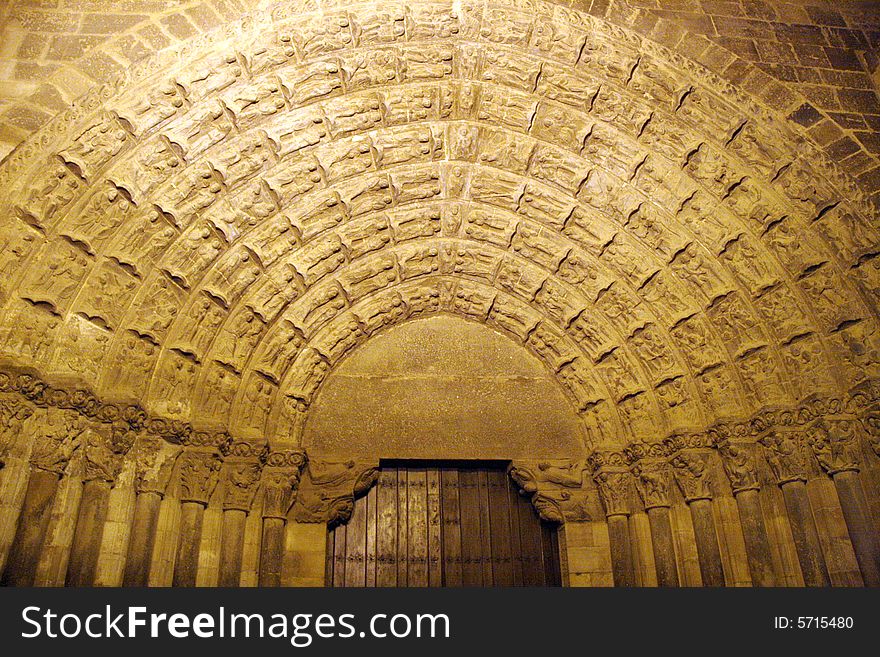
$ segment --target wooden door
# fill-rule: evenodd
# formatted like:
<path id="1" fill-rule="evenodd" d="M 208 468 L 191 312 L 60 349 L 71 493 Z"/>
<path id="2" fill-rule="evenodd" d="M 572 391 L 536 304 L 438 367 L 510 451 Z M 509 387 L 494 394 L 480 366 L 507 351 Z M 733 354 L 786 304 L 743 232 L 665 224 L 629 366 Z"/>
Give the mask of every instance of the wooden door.
<path id="1" fill-rule="evenodd" d="M 561 579 L 556 528 L 541 522 L 528 499 L 520 496 L 502 466 L 490 464 L 479 465 L 418 463 L 401 462 L 382 465 L 377 483 L 366 496 L 356 501 L 351 519 L 328 532 L 326 583 L 337 586 L 559 586 Z"/>

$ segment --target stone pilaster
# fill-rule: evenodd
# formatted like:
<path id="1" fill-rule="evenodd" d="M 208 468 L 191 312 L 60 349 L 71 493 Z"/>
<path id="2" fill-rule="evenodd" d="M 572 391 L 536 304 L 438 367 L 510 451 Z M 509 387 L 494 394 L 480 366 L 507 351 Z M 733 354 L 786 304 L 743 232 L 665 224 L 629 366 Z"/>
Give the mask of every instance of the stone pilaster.
<path id="1" fill-rule="evenodd" d="M 72 540 L 70 557 L 65 583 L 69 586 L 86 586 L 94 584 L 110 493 L 121 470 L 124 458 L 134 442 L 135 434 L 125 421 L 114 423 L 98 425 L 86 434 L 81 453 L 83 464 L 83 490 Z"/>
<path id="2" fill-rule="evenodd" d="M 615 586 L 636 586 L 636 576 L 633 552 L 629 531 L 630 502 L 632 482 L 632 476 L 628 471 L 621 469 L 602 468 L 594 472 L 593 477 L 598 489 L 606 515 L 612 560 L 612 570 Z"/>
<path id="3" fill-rule="evenodd" d="M 240 581 L 246 521 L 252 507 L 257 490 L 266 454 L 254 446 L 247 443 L 237 443 L 236 447 L 225 463 L 222 474 L 223 490 L 223 506 L 219 571 L 219 586 L 238 587 Z"/>
<path id="4" fill-rule="evenodd" d="M 29 586 L 33 584 L 46 536 L 52 508 L 59 482 L 71 458 L 79 447 L 86 428 L 86 420 L 76 410 L 48 408 L 40 413 L 34 427 L 34 440 L 30 458 L 30 474 L 15 535 L 5 569 L 0 584 L 16 586 Z"/>
<path id="5" fill-rule="evenodd" d="M 173 581 L 173 586 L 195 586 L 198 569 L 199 555 L 204 513 L 212 494 L 218 483 L 222 460 L 220 453 L 214 450 L 196 449 L 185 449 L 178 460 L 178 485 L 181 513 Z"/>
<path id="6" fill-rule="evenodd" d="M 144 435 L 139 438 L 129 455 L 134 461 L 135 472 L 134 481 L 136 498 L 123 578 L 123 586 L 146 586 L 149 581 L 150 568 L 156 537 L 161 502 L 165 494 L 176 461 L 180 453 L 180 447 L 155 436 Z"/>
<path id="7" fill-rule="evenodd" d="M 859 438 L 860 424 L 853 418 L 836 418 L 817 421 L 807 433 L 807 441 L 819 465 L 832 479 L 836 488 L 842 511 L 865 585 L 875 587 L 880 585 L 880 540 L 871 520 L 868 504 L 859 476 L 860 465 Z"/>
<path id="8" fill-rule="evenodd" d="M 710 484 L 710 474 L 704 453 L 686 450 L 675 454 L 670 461 L 675 480 L 682 492 L 691 514 L 694 530 L 703 586 L 724 586 L 725 580 L 717 532 L 713 515 L 712 503 L 713 495 Z"/>
<path id="9" fill-rule="evenodd" d="M 765 455 L 776 480 L 782 491 L 795 545 L 805 584 L 809 586 L 830 586 L 830 578 L 821 545 L 815 520 L 806 490 L 807 466 L 803 443 L 803 431 L 799 429 L 770 429 L 760 440 L 765 449 Z"/>
<path id="10" fill-rule="evenodd" d="M 302 471 L 306 464 L 306 456 L 302 450 L 287 450 L 269 453 L 262 475 L 263 502 L 262 506 L 263 526 L 258 580 L 260 586 L 280 586 L 284 552 L 285 525 L 292 506 L 297 501 Z"/>
<path id="11" fill-rule="evenodd" d="M 632 471 L 635 478 L 636 487 L 648 515 L 657 575 L 658 585 L 662 587 L 679 587 L 679 581 L 670 514 L 670 473 L 665 460 L 653 458 L 637 461 L 633 466 Z"/>
<path id="12" fill-rule="evenodd" d="M 730 442 L 723 442 L 718 445 L 718 452 L 728 479 L 738 508 L 752 583 L 756 586 L 777 586 L 777 580 L 774 569 L 770 544 L 759 497 L 760 487 L 753 446 L 731 444 Z"/>

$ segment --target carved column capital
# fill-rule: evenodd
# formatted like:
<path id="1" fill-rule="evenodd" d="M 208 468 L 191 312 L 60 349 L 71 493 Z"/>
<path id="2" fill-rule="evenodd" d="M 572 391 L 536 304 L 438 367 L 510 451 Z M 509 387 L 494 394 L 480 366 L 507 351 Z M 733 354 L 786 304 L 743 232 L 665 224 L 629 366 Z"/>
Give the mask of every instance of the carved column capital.
<path id="1" fill-rule="evenodd" d="M 263 497 L 262 518 L 275 518 L 286 520 L 289 510 L 296 500 L 300 482 L 300 472 L 297 468 L 281 467 L 267 467 L 263 469 L 262 483 Z"/>
<path id="2" fill-rule="evenodd" d="M 34 409 L 32 405 L 16 397 L 3 395 L 0 399 L 0 470 L 4 466 L 5 460 L 18 443 L 24 423 L 33 415 Z"/>
<path id="3" fill-rule="evenodd" d="M 133 448 L 129 453 L 134 462 L 135 474 L 134 479 L 135 489 L 138 494 L 145 493 L 154 493 L 163 498 L 171 476 L 174 465 L 181 452 L 180 447 L 155 436 L 143 435 L 137 439 Z"/>
<path id="4" fill-rule="evenodd" d="M 347 522 L 352 513 L 355 497 L 363 494 L 376 482 L 378 475 L 378 465 L 374 460 L 369 462 L 324 460 L 310 457 L 301 490 L 298 496 L 294 510 L 296 521 L 305 523 L 324 522 L 333 525 Z"/>
<path id="5" fill-rule="evenodd" d="M 606 517 L 617 515 L 630 515 L 629 505 L 630 493 L 632 483 L 632 474 L 624 469 L 602 468 L 593 473 L 593 477 L 598 489 L 605 511 Z"/>
<path id="6" fill-rule="evenodd" d="M 726 474 L 729 480 L 734 495 L 747 490 L 759 490 L 760 486 L 755 457 L 751 446 L 721 441 L 718 445 L 718 451 Z"/>
<path id="7" fill-rule="evenodd" d="M 85 431 L 81 452 L 83 463 L 83 482 L 102 481 L 114 485 L 122 467 L 124 458 L 134 442 L 134 435 L 124 423 L 118 425 L 115 423 L 110 425 L 98 425 Z"/>
<path id="8" fill-rule="evenodd" d="M 710 480 L 710 472 L 706 464 L 706 457 L 702 454 L 689 451 L 682 451 L 677 453 L 671 458 L 670 463 L 674 477 L 685 499 L 688 503 L 698 500 L 711 500 L 713 496 L 711 491 Z"/>
<path id="9" fill-rule="evenodd" d="M 876 456 L 880 459 L 880 410 L 873 410 L 866 413 L 861 420 L 868 444 Z"/>
<path id="10" fill-rule="evenodd" d="M 265 465 L 262 472 L 262 517 L 286 519 L 291 508 L 296 501 L 302 476 L 302 472 L 308 461 L 307 457 L 304 451 L 300 449 L 287 449 L 285 450 L 271 450 L 265 454 Z"/>
<path id="11" fill-rule="evenodd" d="M 553 461 L 514 461 L 508 468 L 508 474 L 520 490 L 520 494 L 529 496 L 534 507 L 541 518 L 549 522 L 560 523 L 568 521 L 583 521 L 591 519 L 587 506 L 587 492 L 584 486 L 584 472 L 587 468 L 586 462 L 573 460 L 555 460 Z"/>
<path id="12" fill-rule="evenodd" d="M 803 437 L 801 430 L 784 430 L 770 429 L 759 441 L 764 447 L 767 460 L 779 485 L 795 481 L 806 481 L 808 469 L 802 443 Z"/>
<path id="13" fill-rule="evenodd" d="M 178 463 L 179 485 L 179 495 L 181 502 L 193 502 L 206 506 L 219 480 L 219 473 L 222 466 L 222 459 L 216 451 L 208 451 L 184 450 L 180 456 Z"/>
<path id="14" fill-rule="evenodd" d="M 263 462 L 258 458 L 233 458 L 224 463 L 223 475 L 224 491 L 224 499 L 223 506 L 224 510 L 238 510 L 248 513 L 251 509 L 263 467 Z"/>
<path id="15" fill-rule="evenodd" d="M 38 416 L 35 428 L 33 449 L 31 454 L 30 463 L 32 468 L 54 473 L 60 476 L 63 472 L 71 458 L 80 445 L 84 434 L 87 428 L 87 422 L 77 411 L 48 408 Z"/>
<path id="16" fill-rule="evenodd" d="M 636 461 L 632 467 L 632 472 L 635 478 L 636 488 L 642 500 L 646 510 L 653 508 L 670 506 L 669 496 L 670 480 L 669 467 L 665 460 L 647 459 Z"/>
<path id="17" fill-rule="evenodd" d="M 854 419 L 845 418 L 841 419 L 826 419 L 818 421 L 806 432 L 807 442 L 821 467 L 831 476 L 841 472 L 850 471 L 858 471 L 860 462 L 858 437 L 859 423 Z"/>

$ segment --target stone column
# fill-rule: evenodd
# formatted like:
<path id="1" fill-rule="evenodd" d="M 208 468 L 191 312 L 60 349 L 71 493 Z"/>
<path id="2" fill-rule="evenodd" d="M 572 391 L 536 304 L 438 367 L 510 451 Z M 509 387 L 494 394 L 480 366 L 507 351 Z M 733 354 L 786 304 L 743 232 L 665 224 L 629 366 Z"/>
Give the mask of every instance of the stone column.
<path id="1" fill-rule="evenodd" d="M 777 585 L 770 544 L 759 497 L 760 485 L 758 481 L 757 470 L 753 455 L 745 445 L 734 445 L 724 441 L 718 448 L 722 463 L 729 480 L 739 513 L 751 578 L 753 586 L 772 587 Z"/>
<path id="2" fill-rule="evenodd" d="M 26 422 L 32 417 L 34 410 L 32 406 L 19 399 L 17 395 L 1 395 L 0 400 L 0 472 L 0 490 L 0 574 L 4 571 L 7 557 L 15 534 L 17 522 L 23 501 L 29 468 L 28 462 L 31 440 L 23 436 Z"/>
<path id="3" fill-rule="evenodd" d="M 178 469 L 181 510 L 180 522 L 172 586 L 195 586 L 197 573 L 204 511 L 218 482 L 222 461 L 220 455 L 214 450 L 206 451 L 195 449 L 183 451 L 178 461 Z"/>
<path id="4" fill-rule="evenodd" d="M 831 586 L 830 578 L 806 490 L 807 466 L 803 451 L 801 432 L 792 430 L 784 431 L 770 430 L 760 441 L 765 448 L 766 456 L 778 484 L 781 488 L 804 581 L 807 586 Z"/>
<path id="5" fill-rule="evenodd" d="M 73 535 L 65 582 L 66 586 L 89 586 L 94 584 L 110 493 L 121 470 L 123 458 L 133 444 L 134 436 L 127 422 L 122 421 L 115 423 L 102 425 L 95 430 L 87 432 L 81 453 L 83 457 L 83 490 Z"/>
<path id="6" fill-rule="evenodd" d="M 662 587 L 678 587 L 679 582 L 669 508 L 669 473 L 665 463 L 658 461 L 646 460 L 637 462 L 633 468 L 638 491 L 646 510 L 649 520 L 658 585 Z"/>
<path id="7" fill-rule="evenodd" d="M 218 585 L 228 587 L 238 587 L 240 583 L 246 520 L 254 499 L 262 468 L 262 461 L 258 456 L 248 458 L 234 458 L 225 464 L 223 475 L 224 497 L 221 536 L 221 543 Z"/>
<path id="8" fill-rule="evenodd" d="M 875 587 L 880 585 L 880 539 L 872 522 L 866 498 L 858 475 L 860 463 L 857 421 L 850 419 L 829 419 L 818 423 L 808 432 L 808 442 L 822 469 L 831 476 L 836 488 L 848 531 L 865 585 Z"/>
<path id="9" fill-rule="evenodd" d="M 266 467 L 263 473 L 263 483 L 262 534 L 258 586 L 280 586 L 283 561 L 285 526 L 290 509 L 296 499 L 300 478 L 300 468 L 290 467 Z"/>
<path id="10" fill-rule="evenodd" d="M 672 457 L 671 462 L 675 479 L 689 507 L 693 524 L 703 586 L 725 586 L 725 580 L 719 544 L 713 514 L 709 471 L 706 464 L 704 455 L 689 451 L 681 451 Z"/>
<path id="11" fill-rule="evenodd" d="M 34 444 L 30 460 L 30 474 L 21 511 L 6 566 L 0 584 L 7 586 L 32 586 L 43 547 L 56 491 L 60 480 L 70 459 L 78 447 L 86 425 L 84 418 L 75 411 L 50 408 L 41 414 L 35 430 Z"/>
<path id="12" fill-rule="evenodd" d="M 630 481 L 631 475 L 626 471 L 601 469 L 594 473 L 594 479 L 597 485 L 605 510 L 608 527 L 612 562 L 612 569 L 615 587 L 631 587 L 636 585 L 636 578 L 634 562 L 628 527 L 628 519 L 630 515 L 629 500 Z"/>
<path id="13" fill-rule="evenodd" d="M 180 448 L 157 437 L 145 436 L 138 440 L 132 452 L 135 464 L 135 486 L 136 498 L 123 578 L 123 586 L 145 587 L 149 583 L 150 568 L 156 537 L 160 506 L 172 473 L 173 467 L 180 452 Z"/>

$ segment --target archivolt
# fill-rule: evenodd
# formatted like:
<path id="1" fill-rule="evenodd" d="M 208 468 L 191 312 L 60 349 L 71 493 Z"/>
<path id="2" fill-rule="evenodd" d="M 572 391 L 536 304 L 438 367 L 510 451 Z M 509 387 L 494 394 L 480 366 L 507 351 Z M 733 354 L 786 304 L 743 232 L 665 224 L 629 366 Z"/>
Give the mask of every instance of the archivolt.
<path id="1" fill-rule="evenodd" d="M 583 415 L 594 445 L 701 428 L 721 417 L 744 417 L 764 406 L 797 402 L 818 390 L 840 392 L 877 373 L 878 238 L 868 207 L 848 188 L 846 196 L 786 143 L 787 128 L 676 55 L 591 17 L 538 2 L 525 8 L 505 1 L 401 4 L 372 3 L 299 15 L 286 7 L 228 28 L 222 39 L 154 60 L 118 93 L 97 92 L 70 121 L 65 144 L 34 140 L 5 162 L 2 269 L 4 352 L 45 371 L 73 373 L 96 382 L 101 396 L 140 399 L 151 412 L 210 424 L 232 418 L 232 432 L 282 438 L 295 432 L 323 376 L 346 354 L 382 328 L 424 313 L 451 312 L 491 324 L 524 342 L 548 364 Z"/>

